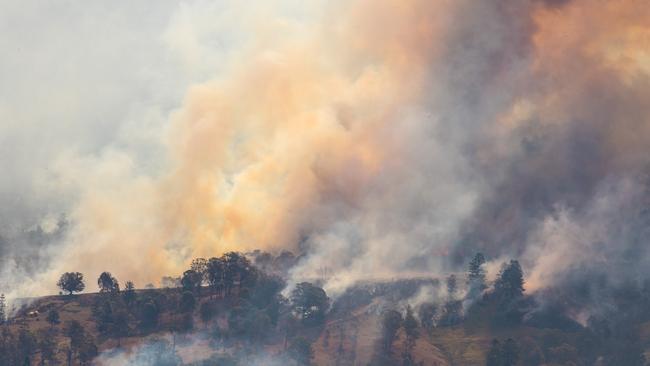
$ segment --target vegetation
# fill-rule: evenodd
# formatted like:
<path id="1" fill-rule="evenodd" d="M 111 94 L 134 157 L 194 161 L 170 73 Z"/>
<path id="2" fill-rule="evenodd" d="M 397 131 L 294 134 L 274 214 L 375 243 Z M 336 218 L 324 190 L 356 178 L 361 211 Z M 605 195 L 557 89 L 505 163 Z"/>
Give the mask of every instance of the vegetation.
<path id="1" fill-rule="evenodd" d="M 296 286 L 291 293 L 290 299 L 293 311 L 305 324 L 317 325 L 323 322 L 325 314 L 329 307 L 329 299 L 323 289 L 308 282 L 303 282 L 296 285 Z"/>
<path id="2" fill-rule="evenodd" d="M 4 324 L 6 320 L 7 316 L 6 303 L 5 295 L 4 294 L 0 294 L 0 324 Z"/>
<path id="3" fill-rule="evenodd" d="M 67 272 L 62 275 L 56 285 L 62 290 L 68 292 L 69 295 L 71 295 L 75 292 L 80 292 L 85 289 L 85 285 L 83 279 L 83 274 L 76 272 Z"/>
<path id="4" fill-rule="evenodd" d="M 466 281 L 459 281 L 456 273 L 439 280 L 402 280 L 353 286 L 332 303 L 324 289 L 315 282 L 300 282 L 284 298 L 286 271 L 278 257 L 257 253 L 252 262 L 247 255 L 231 252 L 219 257 L 193 260 L 176 285 L 168 288 L 137 290 L 131 281 L 126 281 L 122 290 L 116 277 L 105 271 L 98 278 L 99 293 L 70 297 L 83 289 L 83 275 L 75 272 L 63 274 L 57 285 L 68 295 L 53 298 L 42 304 L 38 301 L 29 309 L 21 310 L 0 327 L 0 365 L 90 365 L 101 352 L 104 358 L 130 349 L 126 363 L 152 365 L 184 365 L 178 350 L 201 338 L 211 350 L 205 358 L 190 365 L 253 365 L 260 358 L 278 358 L 274 362 L 287 365 L 332 364 L 408 365 L 431 364 L 450 364 L 504 366 L 517 365 L 645 365 L 645 345 L 650 343 L 650 284 L 623 286 L 607 297 L 615 300 L 610 309 L 626 308 L 626 312 L 607 311 L 591 316 L 584 327 L 567 317 L 566 301 L 541 305 L 526 294 L 523 268 L 516 259 L 506 262 L 493 282 L 487 282 L 485 270 L 486 259 L 480 252 L 469 259 Z M 558 299 L 576 299 L 577 291 L 556 294 Z M 424 287 L 438 289 L 426 298 L 422 298 Z M 0 296 L 0 311 L 5 308 Z"/>
<path id="5" fill-rule="evenodd" d="M 59 321 L 60 317 L 58 312 L 56 309 L 52 309 L 48 311 L 46 318 L 47 322 L 52 326 L 54 326 L 59 323 L 60 319 Z"/>
<path id="6" fill-rule="evenodd" d="M 382 327 L 382 351 L 387 354 L 391 354 L 393 345 L 397 335 L 397 332 L 402 325 L 403 319 L 401 313 L 395 310 L 388 310 L 383 314 Z"/>
<path id="7" fill-rule="evenodd" d="M 118 280 L 114 277 L 108 272 L 103 272 L 99 277 L 97 283 L 101 293 L 115 292 L 119 292 L 119 285 Z"/>

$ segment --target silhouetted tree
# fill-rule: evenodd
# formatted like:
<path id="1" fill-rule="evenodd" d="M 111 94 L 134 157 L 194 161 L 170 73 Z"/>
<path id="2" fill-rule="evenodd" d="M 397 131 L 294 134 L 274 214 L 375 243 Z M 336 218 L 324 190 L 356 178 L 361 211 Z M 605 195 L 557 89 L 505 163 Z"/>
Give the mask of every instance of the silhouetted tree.
<path id="1" fill-rule="evenodd" d="M 509 264 L 504 265 L 495 283 L 495 292 L 502 300 L 511 300 L 519 298 L 523 296 L 523 292 L 525 291 L 524 286 L 523 272 L 519 263 L 517 260 L 511 260 Z"/>
<path id="2" fill-rule="evenodd" d="M 184 272 L 181 280 L 181 284 L 184 290 L 192 292 L 199 290 L 201 283 L 202 279 L 201 274 L 191 269 Z"/>
<path id="3" fill-rule="evenodd" d="M 435 318 L 437 313 L 437 308 L 435 304 L 431 303 L 425 303 L 420 305 L 418 313 L 421 325 L 423 328 L 430 332 L 433 330 Z"/>
<path id="4" fill-rule="evenodd" d="M 114 277 L 108 272 L 102 272 L 99 277 L 97 281 L 100 292 L 104 293 L 115 292 L 119 292 L 119 285 L 118 280 Z"/>
<path id="5" fill-rule="evenodd" d="M 486 289 L 486 284 L 485 271 L 483 267 L 486 261 L 484 255 L 480 252 L 475 254 L 475 255 L 469 264 L 468 277 L 467 281 L 470 293 L 470 297 L 474 297 L 478 293 Z"/>
<path id="6" fill-rule="evenodd" d="M 329 307 L 329 299 L 326 293 L 322 288 L 307 282 L 303 282 L 296 285 L 296 286 L 291 293 L 290 299 L 293 311 L 305 324 L 319 324 L 324 320 L 325 314 Z"/>
<path id="7" fill-rule="evenodd" d="M 200 275 L 201 279 L 201 285 L 207 282 L 207 272 L 208 260 L 204 258 L 196 258 L 191 261 L 190 269 L 194 271 Z"/>
<path id="8" fill-rule="evenodd" d="M 452 326 L 460 323 L 462 319 L 462 301 L 458 300 L 450 300 L 445 303 L 444 306 L 442 315 L 440 319 L 439 324 L 443 326 Z"/>
<path id="9" fill-rule="evenodd" d="M 388 310 L 383 313 L 382 322 L 382 349 L 384 353 L 389 354 L 392 352 L 392 345 L 396 338 L 397 332 L 401 326 L 403 319 L 401 313 L 395 310 Z"/>
<path id="10" fill-rule="evenodd" d="M 84 290 L 85 286 L 83 279 L 83 274 L 76 272 L 67 272 L 62 275 L 56 285 L 63 290 L 68 292 L 70 296 L 75 292 L 80 292 Z"/>
<path id="11" fill-rule="evenodd" d="M 0 324 L 4 324 L 5 323 L 7 319 L 6 302 L 5 296 L 3 292 L 1 295 L 0 293 Z"/>
<path id="12" fill-rule="evenodd" d="M 130 305 L 136 301 L 136 299 L 137 295 L 136 295 L 134 283 L 130 281 L 125 282 L 125 287 L 123 292 L 123 296 L 124 300 L 127 305 Z"/>
<path id="13" fill-rule="evenodd" d="M 248 259 L 240 253 L 234 252 L 228 252 L 223 255 L 222 260 L 224 264 L 224 274 L 223 278 L 225 293 L 226 295 L 230 295 L 233 288 L 238 287 L 247 282 L 254 279 L 254 268 Z"/>
<path id="14" fill-rule="evenodd" d="M 406 314 L 403 321 L 403 326 L 407 337 L 416 338 L 419 336 L 418 327 L 418 323 L 415 317 L 412 309 L 410 305 L 407 305 L 406 310 Z"/>
<path id="15" fill-rule="evenodd" d="M 457 285 L 457 279 L 456 277 L 453 273 L 452 275 L 448 276 L 446 282 L 448 295 L 449 299 L 454 299 L 458 288 Z"/>
<path id="16" fill-rule="evenodd" d="M 413 360 L 412 351 L 415 346 L 417 338 L 419 337 L 418 327 L 418 323 L 414 316 L 412 308 L 408 304 L 406 310 L 406 315 L 404 316 L 403 325 L 404 331 L 406 335 L 406 340 L 404 344 L 404 350 L 403 359 L 405 365 L 410 365 L 414 364 Z"/>
<path id="17" fill-rule="evenodd" d="M 259 309 L 267 307 L 277 300 L 277 296 L 281 290 L 285 287 L 285 283 L 283 279 L 277 276 L 261 273 L 258 278 L 252 291 L 249 301 Z"/>
<path id="18" fill-rule="evenodd" d="M 225 265 L 223 261 L 219 258 L 212 257 L 208 261 L 206 267 L 207 277 L 207 281 L 214 294 L 215 293 L 219 295 L 223 287 L 224 273 L 225 269 Z"/>

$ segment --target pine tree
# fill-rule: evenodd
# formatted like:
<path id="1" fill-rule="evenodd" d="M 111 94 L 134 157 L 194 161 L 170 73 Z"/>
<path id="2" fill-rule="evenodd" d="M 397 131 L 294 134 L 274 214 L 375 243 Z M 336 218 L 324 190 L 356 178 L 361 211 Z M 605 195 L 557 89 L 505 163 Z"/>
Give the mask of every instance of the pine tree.
<path id="1" fill-rule="evenodd" d="M 525 290 L 524 285 L 523 272 L 519 263 L 517 260 L 511 260 L 509 264 L 504 266 L 495 284 L 495 291 L 502 299 L 507 301 L 522 297 Z"/>
<path id="2" fill-rule="evenodd" d="M 415 347 L 416 341 L 419 335 L 418 328 L 418 323 L 415 317 L 412 309 L 409 304 L 406 309 L 406 314 L 404 318 L 402 326 L 403 326 L 406 336 L 406 341 L 404 345 L 404 351 L 403 356 L 404 364 L 407 365 L 413 364 L 412 350 Z"/>
<path id="3" fill-rule="evenodd" d="M 6 309 L 6 301 L 5 296 L 4 294 L 0 294 L 0 324 L 4 324 L 5 323 L 7 318 Z"/>
<path id="4" fill-rule="evenodd" d="M 456 276 L 453 274 L 447 277 L 447 288 L 449 299 L 452 300 L 454 299 L 458 288 Z"/>
<path id="5" fill-rule="evenodd" d="M 123 293 L 124 301 L 129 305 L 130 305 L 135 302 L 136 298 L 135 286 L 134 286 L 133 282 L 129 281 L 127 281 L 125 285 L 125 288 Z"/>
<path id="6" fill-rule="evenodd" d="M 486 287 L 486 276 L 485 271 L 483 267 L 486 261 L 485 257 L 481 252 L 477 252 L 469 264 L 468 277 L 468 284 L 470 288 L 470 291 L 483 291 Z"/>

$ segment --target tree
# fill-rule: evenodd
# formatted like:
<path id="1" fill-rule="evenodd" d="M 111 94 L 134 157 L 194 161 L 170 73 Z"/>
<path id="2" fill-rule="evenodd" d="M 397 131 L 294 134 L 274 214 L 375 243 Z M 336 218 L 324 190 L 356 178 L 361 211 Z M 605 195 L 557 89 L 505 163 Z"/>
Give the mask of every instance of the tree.
<path id="1" fill-rule="evenodd" d="M 201 285 L 203 282 L 207 282 L 207 270 L 208 262 L 209 261 L 204 258 L 196 258 L 191 261 L 190 269 L 193 270 L 200 275 L 201 279 Z"/>
<path id="2" fill-rule="evenodd" d="M 6 301 L 4 293 L 3 293 L 1 294 L 0 295 L 0 324 L 4 324 L 6 322 L 7 318 L 6 305 Z"/>
<path id="3" fill-rule="evenodd" d="M 453 274 L 449 276 L 448 275 L 446 282 L 447 286 L 447 290 L 449 299 L 454 299 L 457 289 L 457 280 L 456 276 Z"/>
<path id="4" fill-rule="evenodd" d="M 397 332 L 401 326 L 403 319 L 401 313 L 395 310 L 389 310 L 384 313 L 382 319 L 382 349 L 386 354 L 390 354 L 392 351 L 392 345 L 396 338 Z"/>
<path id="5" fill-rule="evenodd" d="M 413 311 L 409 304 L 406 309 L 406 314 L 403 321 L 403 325 L 404 331 L 406 335 L 406 341 L 404 344 L 404 353 L 403 355 L 404 363 L 408 365 L 413 364 L 412 350 L 415 346 L 416 341 L 419 336 L 418 327 L 418 323 L 414 316 Z"/>
<path id="6" fill-rule="evenodd" d="M 83 279 L 83 274 L 76 272 L 67 272 L 62 275 L 56 285 L 63 290 L 68 292 L 70 296 L 75 292 L 80 292 L 84 290 L 85 286 Z"/>
<path id="7" fill-rule="evenodd" d="M 294 360 L 297 365 L 310 365 L 313 357 L 313 352 L 311 344 L 303 337 L 297 337 L 292 340 L 290 345 L 287 351 L 290 358 Z"/>
<path id="8" fill-rule="evenodd" d="M 524 285 L 523 272 L 519 263 L 517 260 L 511 260 L 509 264 L 504 265 L 495 283 L 495 292 L 502 300 L 509 301 L 522 297 L 525 290 Z"/>
<path id="9" fill-rule="evenodd" d="M 292 291 L 290 297 L 292 308 L 295 314 L 297 314 L 304 324 L 319 324 L 324 320 L 325 314 L 329 307 L 329 299 L 326 293 L 322 288 L 307 282 L 303 282 L 296 285 L 296 286 Z"/>
<path id="10" fill-rule="evenodd" d="M 443 326 L 452 326 L 460 323 L 462 319 L 462 301 L 458 300 L 450 300 L 452 301 L 447 301 L 444 305 L 443 313 L 440 319 L 439 324 Z"/>
<path id="11" fill-rule="evenodd" d="M 479 252 L 474 255 L 473 259 L 469 262 L 468 278 L 467 282 L 470 289 L 470 293 L 473 295 L 477 292 L 484 291 L 486 287 L 486 277 L 485 270 L 482 266 L 485 264 L 486 260 L 483 254 Z"/>
<path id="12" fill-rule="evenodd" d="M 99 277 L 97 282 L 100 289 L 100 292 L 105 293 L 110 293 L 119 292 L 119 284 L 116 278 L 112 276 L 110 272 L 102 272 Z"/>
<path id="13" fill-rule="evenodd" d="M 135 287 L 132 281 L 127 281 L 125 284 L 123 295 L 124 300 L 128 306 L 129 305 L 136 301 L 136 298 Z"/>
<path id="14" fill-rule="evenodd" d="M 206 267 L 207 277 L 207 281 L 209 285 L 214 293 L 218 293 L 222 290 L 223 283 L 225 264 L 220 258 L 213 257 L 208 260 Z"/>
<path id="15" fill-rule="evenodd" d="M 435 304 L 431 303 L 423 303 L 419 308 L 418 315 L 420 320 L 421 326 L 425 329 L 430 332 L 433 330 L 435 318 L 437 313 L 437 308 Z"/>
<path id="16" fill-rule="evenodd" d="M 58 324 L 60 320 L 59 321 L 60 317 L 58 312 L 56 309 L 53 309 L 49 310 L 46 317 L 46 321 L 53 327 L 54 325 Z"/>
<path id="17" fill-rule="evenodd" d="M 404 316 L 403 325 L 407 337 L 416 338 L 419 336 L 418 327 L 418 323 L 415 317 L 412 309 L 410 305 L 407 305 L 406 311 L 406 315 Z"/>
<path id="18" fill-rule="evenodd" d="M 230 295 L 234 286 L 240 287 L 245 283 L 253 280 L 254 268 L 248 259 L 240 253 L 236 252 L 228 252 L 223 255 L 222 260 L 224 264 L 224 287 L 226 295 Z"/>
<path id="19" fill-rule="evenodd" d="M 251 294 L 249 301 L 255 306 L 261 309 L 267 307 L 277 301 L 277 296 L 279 293 L 286 285 L 283 279 L 274 275 L 268 275 L 264 273 L 260 273 Z"/>
<path id="20" fill-rule="evenodd" d="M 192 292 L 199 289 L 202 281 L 201 274 L 191 269 L 184 272 L 181 280 L 181 284 L 184 290 Z"/>

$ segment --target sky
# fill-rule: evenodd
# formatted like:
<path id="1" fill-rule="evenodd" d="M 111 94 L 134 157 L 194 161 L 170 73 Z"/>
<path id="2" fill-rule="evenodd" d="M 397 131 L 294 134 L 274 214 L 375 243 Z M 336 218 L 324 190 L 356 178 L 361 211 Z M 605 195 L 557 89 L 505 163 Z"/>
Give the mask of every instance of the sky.
<path id="1" fill-rule="evenodd" d="M 325 288 L 335 295 L 357 280 L 443 273 L 462 269 L 477 250 L 485 253 L 494 272 L 505 259 L 521 260 L 531 293 L 603 272 L 614 281 L 642 280 L 647 274 L 650 132 L 650 11 L 643 1 L 527 0 L 517 2 L 501 0 L 264 1 L 48 2 L 0 2 L 0 169 L 0 290 L 14 297 L 54 293 L 57 276 L 66 270 L 85 273 L 90 291 L 98 274 L 108 269 L 121 281 L 134 280 L 137 286 L 158 282 L 163 275 L 179 275 L 193 257 L 217 256 L 228 250 L 290 250 L 305 255 L 291 275 L 295 281 L 327 273 Z"/>

